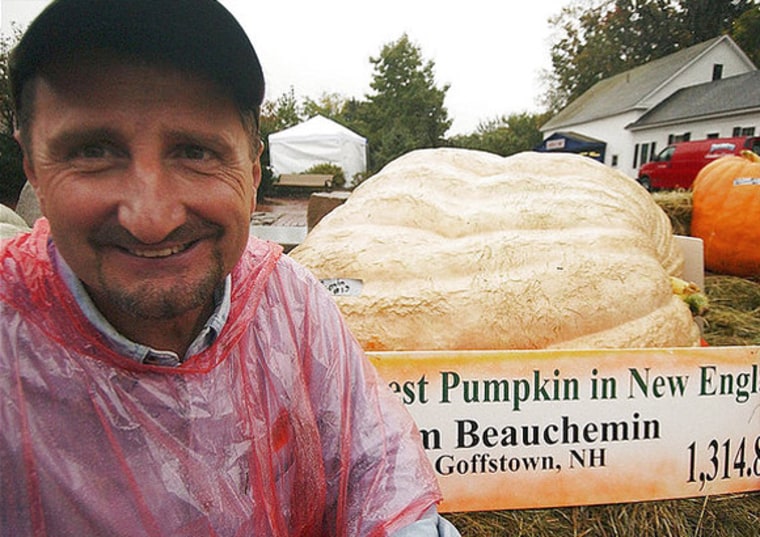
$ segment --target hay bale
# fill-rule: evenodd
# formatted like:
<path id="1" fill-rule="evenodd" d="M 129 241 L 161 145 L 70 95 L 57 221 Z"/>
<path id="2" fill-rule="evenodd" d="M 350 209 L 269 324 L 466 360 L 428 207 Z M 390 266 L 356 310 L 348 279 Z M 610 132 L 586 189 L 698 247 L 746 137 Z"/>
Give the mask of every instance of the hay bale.
<path id="1" fill-rule="evenodd" d="M 654 200 L 670 218 L 674 233 L 679 235 L 690 236 L 690 231 L 692 208 L 692 193 L 688 190 L 671 190 L 667 191 L 659 191 L 652 194 Z"/>
<path id="2" fill-rule="evenodd" d="M 705 316 L 706 322 L 704 336 L 709 345 L 718 346 L 760 345 L 760 280 L 756 280 L 724 275 L 708 274 L 705 278 L 705 291 L 710 303 L 709 309 Z"/>

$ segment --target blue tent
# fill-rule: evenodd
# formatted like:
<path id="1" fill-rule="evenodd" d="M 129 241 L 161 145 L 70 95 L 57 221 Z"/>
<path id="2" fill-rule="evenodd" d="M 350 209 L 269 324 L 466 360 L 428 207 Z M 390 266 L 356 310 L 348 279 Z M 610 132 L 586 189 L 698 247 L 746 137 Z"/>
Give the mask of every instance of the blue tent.
<path id="1" fill-rule="evenodd" d="M 592 138 L 573 132 L 556 132 L 547 138 L 538 146 L 533 149 L 539 152 L 562 152 L 580 154 L 594 159 L 600 162 L 604 162 L 606 147 L 606 142 Z"/>

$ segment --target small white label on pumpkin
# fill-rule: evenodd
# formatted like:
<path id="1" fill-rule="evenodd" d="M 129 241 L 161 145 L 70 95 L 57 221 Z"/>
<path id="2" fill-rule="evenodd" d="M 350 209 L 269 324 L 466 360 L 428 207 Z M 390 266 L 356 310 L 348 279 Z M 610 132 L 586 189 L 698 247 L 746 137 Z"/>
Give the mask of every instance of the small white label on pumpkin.
<path id="1" fill-rule="evenodd" d="M 733 181 L 733 185 L 735 186 L 756 185 L 760 185 L 760 178 L 738 178 Z"/>
<path id="2" fill-rule="evenodd" d="M 331 294 L 335 296 L 360 296 L 364 284 L 362 280 L 346 278 L 330 278 L 320 280 L 322 284 L 326 287 Z"/>

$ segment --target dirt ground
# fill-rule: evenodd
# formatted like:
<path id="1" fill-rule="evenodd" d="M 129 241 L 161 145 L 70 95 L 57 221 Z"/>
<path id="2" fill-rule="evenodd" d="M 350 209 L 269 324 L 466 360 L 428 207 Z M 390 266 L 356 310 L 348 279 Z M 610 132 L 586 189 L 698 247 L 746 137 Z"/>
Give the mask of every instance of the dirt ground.
<path id="1" fill-rule="evenodd" d="M 266 198 L 257 204 L 255 212 L 252 219 L 253 222 L 258 222 L 265 225 L 292 226 L 307 226 L 307 209 L 309 200 L 308 196 L 299 196 L 297 197 L 276 197 Z"/>

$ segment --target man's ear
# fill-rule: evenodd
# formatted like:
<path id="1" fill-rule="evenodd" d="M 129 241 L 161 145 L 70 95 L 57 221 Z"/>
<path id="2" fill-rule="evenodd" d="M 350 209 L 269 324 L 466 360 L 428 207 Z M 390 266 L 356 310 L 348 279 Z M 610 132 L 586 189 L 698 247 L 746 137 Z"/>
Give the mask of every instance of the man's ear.
<path id="1" fill-rule="evenodd" d="M 250 211 L 251 213 L 255 212 L 258 188 L 260 187 L 262 178 L 262 173 L 260 161 L 261 154 L 263 153 L 264 146 L 263 142 L 260 141 L 257 156 L 253 159 L 252 172 L 252 178 L 253 192 Z"/>
<path id="2" fill-rule="evenodd" d="M 256 206 L 258 188 L 259 188 L 261 181 L 261 168 L 259 163 L 257 159 L 253 164 L 252 169 L 252 193 L 250 203 L 250 213 L 251 215 L 255 212 Z"/>
<path id="3" fill-rule="evenodd" d="M 19 129 L 14 129 L 14 138 L 21 148 L 22 152 L 22 162 L 23 170 L 27 180 L 31 185 L 37 198 L 40 208 L 41 213 L 45 216 L 45 208 L 44 197 L 40 191 L 39 184 L 30 156 L 24 143 L 22 143 L 22 137 Z"/>

